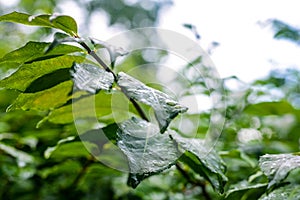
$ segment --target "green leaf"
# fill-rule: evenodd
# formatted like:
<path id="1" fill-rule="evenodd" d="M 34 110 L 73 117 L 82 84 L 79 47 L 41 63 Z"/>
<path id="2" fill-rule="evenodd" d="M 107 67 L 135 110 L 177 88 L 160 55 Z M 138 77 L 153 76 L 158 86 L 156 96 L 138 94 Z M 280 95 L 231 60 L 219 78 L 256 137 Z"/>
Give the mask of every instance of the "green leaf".
<path id="1" fill-rule="evenodd" d="M 233 186 L 233 188 L 231 189 L 226 193 L 225 200 L 240 199 L 257 199 L 263 193 L 264 193 L 267 186 L 267 183 L 250 184 L 246 181 L 245 180 L 241 182 L 240 182 Z M 252 196 L 255 195 L 255 197 Z"/>
<path id="2" fill-rule="evenodd" d="M 52 111 L 47 118 L 50 122 L 60 124 L 62 124 L 71 123 L 75 121 L 73 120 L 86 118 L 101 117 L 112 113 L 111 102 L 111 94 L 107 94 L 103 92 L 101 92 L 96 95 L 81 98 L 77 100 L 74 100 L 72 104 L 68 104 Z"/>
<path id="3" fill-rule="evenodd" d="M 54 175 L 67 174 L 69 173 L 76 174 L 80 173 L 81 168 L 82 168 L 78 161 L 70 160 L 66 160 L 65 162 L 59 163 L 53 166 L 46 168 L 40 170 L 38 174 L 44 179 L 48 177 L 49 176 Z"/>
<path id="4" fill-rule="evenodd" d="M 82 41 L 82 39 L 71 37 L 68 35 L 60 32 L 56 32 L 58 33 L 55 33 L 53 42 L 51 43 L 45 51 L 45 53 L 49 53 L 51 51 L 56 47 L 62 44 L 63 43 L 70 42 L 74 42 L 78 43 Z"/>
<path id="5" fill-rule="evenodd" d="M 139 81 L 128 75 L 122 72 L 118 73 L 118 84 L 126 94 L 128 96 L 133 99 L 141 102 L 152 107 L 155 111 L 155 115 L 157 120 L 160 127 L 160 132 L 163 133 L 167 128 L 170 122 L 180 113 L 186 112 L 187 108 L 179 104 L 168 95 L 159 91 L 149 87 Z"/>
<path id="6" fill-rule="evenodd" d="M 288 102 L 284 101 L 279 101 L 281 102 L 264 102 L 247 106 L 244 111 L 247 113 L 254 115 L 264 116 L 269 115 L 283 115 L 289 113 L 294 113 L 295 111 L 295 110 Z"/>
<path id="7" fill-rule="evenodd" d="M 276 189 L 268 194 L 263 195 L 259 200 L 299 200 L 300 198 L 300 186 L 298 185 L 286 185 L 286 186 Z"/>
<path id="8" fill-rule="evenodd" d="M 72 66 L 73 62 L 81 62 L 85 59 L 83 58 L 84 57 L 64 55 L 66 56 L 62 56 L 50 59 L 45 60 L 22 65 L 18 70 L 10 76 L 0 81 L 0 87 L 3 87 L 11 89 L 16 89 L 20 91 L 25 91 L 28 86 L 35 80 L 45 75 L 55 71 L 59 69 L 68 68 Z"/>
<path id="9" fill-rule="evenodd" d="M 52 72 L 48 74 L 46 74 L 38 78 L 32 82 L 31 83 L 26 89 L 24 92 L 25 93 L 34 93 L 49 89 L 61 83 L 66 81 L 71 80 L 70 69 L 68 68 L 62 68 L 64 69 L 59 69 Z"/>
<path id="10" fill-rule="evenodd" d="M 68 94 L 72 91 L 72 87 L 73 85 L 72 81 L 65 81 L 52 88 L 44 90 L 39 92 L 33 93 L 21 93 L 9 108 L 9 111 L 18 109 L 27 110 L 47 110 L 51 109 L 56 108 L 64 104 L 71 98 Z"/>
<path id="11" fill-rule="evenodd" d="M 86 91 L 90 93 L 94 94 L 101 90 L 109 90 L 111 89 L 114 82 L 114 78 L 113 74 L 102 69 L 97 66 L 96 66 L 89 64 L 80 64 L 74 63 L 73 68 L 72 66 L 71 74 L 74 84 L 77 89 Z"/>
<path id="12" fill-rule="evenodd" d="M 56 159 L 61 159 L 73 157 L 86 157 L 90 156 L 88 149 L 97 148 L 97 146 L 88 142 L 74 141 L 75 137 L 71 136 L 69 137 L 58 141 L 57 145 L 52 147 L 48 147 L 44 153 L 44 157 L 47 159 L 51 158 Z"/>
<path id="13" fill-rule="evenodd" d="M 248 164 L 253 168 L 257 166 L 256 158 L 255 160 L 251 159 L 251 157 L 250 157 L 244 152 L 239 149 L 232 149 L 234 150 L 226 151 L 219 152 L 219 156 L 220 155 L 223 157 L 229 157 L 227 158 L 232 159 L 237 158 L 244 161 Z"/>
<path id="14" fill-rule="evenodd" d="M 268 155 L 261 156 L 259 161 L 259 165 L 264 174 L 268 177 L 269 181 L 268 188 L 270 188 L 282 182 L 288 175 L 291 171 L 297 168 L 300 168 L 300 157 L 299 155 L 289 154 L 276 154 L 272 155 L 266 154 Z"/>
<path id="15" fill-rule="evenodd" d="M 77 36 L 77 26 L 76 22 L 72 17 L 63 15 L 30 15 L 23 13 L 15 12 L 14 12 L 1 16 L 0 17 L 0 21 L 7 22 L 11 22 L 20 23 L 25 25 L 38 26 L 54 28 L 59 29 L 71 35 L 72 36 Z"/>
<path id="16" fill-rule="evenodd" d="M 210 147 L 205 145 L 204 140 L 200 139 L 184 138 L 176 134 L 171 135 L 178 145 L 179 150 L 183 153 L 181 160 L 190 166 L 193 170 L 201 175 L 209 181 L 215 189 L 222 193 L 224 192 L 224 187 L 228 179 L 225 175 L 226 167 L 224 162 L 214 150 Z"/>
<path id="17" fill-rule="evenodd" d="M 0 62 L 0 80 L 5 78 L 9 76 L 17 70 L 20 66 L 20 64 L 16 62 L 6 61 L 2 62 Z"/>
<path id="18" fill-rule="evenodd" d="M 0 63 L 5 61 L 16 62 L 20 64 L 33 62 L 37 60 L 44 60 L 76 52 L 82 52 L 82 49 L 79 48 L 74 46 L 63 44 L 58 45 L 51 51 L 47 53 L 45 53 L 46 48 L 48 48 L 51 43 L 37 42 L 28 42 L 26 45 L 18 49 L 6 54 L 5 56 L 0 59 Z"/>
<path id="19" fill-rule="evenodd" d="M 119 124 L 120 128 L 117 133 L 118 137 L 117 142 L 118 147 L 123 151 L 126 156 L 127 156 L 130 170 L 130 174 L 128 180 L 128 185 L 134 188 L 144 179 L 154 174 L 160 173 L 162 171 L 170 167 L 178 159 L 177 149 L 173 142 L 167 134 L 159 134 L 159 128 L 155 125 L 140 119 L 133 118 Z"/>

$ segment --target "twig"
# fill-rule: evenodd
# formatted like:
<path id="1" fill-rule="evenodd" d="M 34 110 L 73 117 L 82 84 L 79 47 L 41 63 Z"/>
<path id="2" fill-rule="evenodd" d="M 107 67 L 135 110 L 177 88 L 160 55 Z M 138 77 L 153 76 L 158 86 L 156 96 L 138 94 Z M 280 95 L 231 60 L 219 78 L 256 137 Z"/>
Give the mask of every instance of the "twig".
<path id="1" fill-rule="evenodd" d="M 204 182 L 192 179 L 188 174 L 181 166 L 177 161 L 176 166 L 177 170 L 181 173 L 186 180 L 190 183 L 197 186 L 200 186 L 202 190 L 202 193 L 205 199 L 207 200 L 211 200 L 211 198 L 206 190 L 205 184 Z"/>
<path id="2" fill-rule="evenodd" d="M 68 188 L 72 189 L 76 188 L 76 187 L 78 184 L 80 180 L 86 172 L 88 168 L 93 162 L 94 161 L 90 159 L 88 160 L 87 160 L 85 164 L 83 166 L 81 170 L 77 175 L 73 182 L 72 183 Z"/>
<path id="3" fill-rule="evenodd" d="M 87 50 L 88 54 L 90 54 L 106 71 L 112 73 L 113 76 L 116 83 L 117 83 L 117 77 L 116 75 L 105 63 L 94 51 L 89 48 L 87 44 L 83 42 L 79 42 L 79 43 L 83 48 Z M 141 118 L 149 122 L 149 120 L 145 114 L 142 109 L 136 101 L 128 96 L 128 94 L 122 88 L 121 90 L 130 101 L 133 105 L 139 114 Z"/>

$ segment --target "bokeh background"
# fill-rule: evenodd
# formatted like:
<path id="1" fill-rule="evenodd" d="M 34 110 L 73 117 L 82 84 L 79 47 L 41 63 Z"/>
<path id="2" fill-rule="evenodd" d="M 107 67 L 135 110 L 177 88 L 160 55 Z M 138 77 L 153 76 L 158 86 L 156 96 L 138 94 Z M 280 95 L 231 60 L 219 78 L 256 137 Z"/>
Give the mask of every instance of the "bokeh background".
<path id="1" fill-rule="evenodd" d="M 195 41 L 209 54 L 217 69 L 224 84 L 224 98 L 227 102 L 226 121 L 218 144 L 216 148 L 228 166 L 228 174 L 229 182 L 225 191 L 234 186 L 240 186 L 252 175 L 258 173 L 254 182 L 265 182 L 266 178 L 259 175 L 258 162 L 259 156 L 269 153 L 287 153 L 299 151 L 300 111 L 300 75 L 299 71 L 300 63 L 300 36 L 298 6 L 298 1 L 270 1 L 250 1 L 246 3 L 238 1 L 215 1 L 123 0 L 49 0 L 45 1 L 25 0 L 0 0 L 0 15 L 14 11 L 25 12 L 30 14 L 61 13 L 74 17 L 78 23 L 80 35 L 94 37 L 105 41 L 122 31 L 150 26 L 165 28 L 179 33 Z M 19 94 L 18 91 L 0 89 L 0 199 L 155 199 L 205 199 L 202 188 L 193 184 L 172 167 L 165 172 L 147 179 L 135 191 L 126 185 L 127 175 L 93 160 L 90 154 L 79 141 L 58 145 L 59 141 L 76 137 L 76 128 L 74 124 L 58 124 L 45 122 L 37 129 L 37 125 L 50 111 L 38 110 L 20 110 L 5 112 L 9 106 Z M 52 41 L 54 32 L 50 29 L 24 26 L 10 23 L 0 23 L 0 57 L 30 41 Z M 203 138 L 210 125 L 211 109 L 208 105 L 209 94 L 205 87 L 205 79 L 200 78 L 191 83 L 191 88 L 199 92 L 202 96 L 198 103 L 201 108 L 198 113 L 191 114 L 184 121 L 190 128 L 183 127 L 179 132 L 188 130 L 197 133 L 197 137 Z M 144 65 L 167 60 L 169 65 L 176 65 L 175 61 L 166 59 L 167 53 L 146 51 L 139 52 L 122 61 L 122 67 L 127 70 L 132 66 Z M 0 62 L 0 79 L 15 71 L 8 68 L 6 63 Z M 289 179 L 290 183 L 300 184 L 298 169 Z M 153 75 L 152 68 L 142 68 L 152 75 L 146 78 L 158 80 L 165 77 Z M 207 190 L 212 199 L 221 199 L 220 195 L 216 194 L 208 184 Z M 263 191 L 252 191 L 245 199 L 257 198 Z M 188 76 L 194 72 L 184 65 L 182 73 Z M 50 158 L 44 153 L 52 147 L 56 147 Z M 194 178 L 204 180 L 191 170 L 189 172 Z M 141 72 L 137 71 L 135 75 L 143 79 Z M 199 126 L 193 127 L 194 121 L 199 122 Z"/>

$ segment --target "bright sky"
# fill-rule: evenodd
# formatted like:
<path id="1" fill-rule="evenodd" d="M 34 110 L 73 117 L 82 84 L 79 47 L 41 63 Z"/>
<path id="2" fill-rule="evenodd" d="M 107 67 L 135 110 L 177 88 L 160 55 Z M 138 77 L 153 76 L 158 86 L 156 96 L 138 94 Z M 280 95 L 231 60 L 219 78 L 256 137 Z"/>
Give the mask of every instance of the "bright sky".
<path id="1" fill-rule="evenodd" d="M 273 39 L 273 33 L 270 26 L 261 27 L 258 22 L 264 22 L 269 19 L 276 18 L 295 26 L 300 26 L 300 15 L 299 10 L 300 4 L 300 0 L 288 0 L 284 1 L 274 0 L 253 0 L 249 1 L 233 0 L 185 0 L 174 0 L 174 5 L 162 11 L 160 17 L 159 27 L 171 30 L 185 35 L 194 40 L 195 38 L 192 32 L 181 25 L 187 23 L 195 25 L 201 37 L 199 43 L 204 49 L 208 48 L 211 42 L 215 41 L 221 44 L 213 52 L 211 57 L 222 78 L 225 77 L 235 75 L 244 81 L 248 82 L 254 79 L 267 75 L 270 70 L 277 68 L 296 67 L 300 68 L 300 47 L 288 41 L 276 40 Z M 107 27 L 108 17 L 104 12 L 100 12 L 93 17 L 94 21 L 91 25 L 90 36 L 105 40 L 118 33 L 117 28 Z M 73 1 L 66 1 L 61 7 L 64 14 L 71 15 L 79 22 L 79 27 L 83 18 L 79 9 Z M 17 3 L 17 0 L 5 1 L 5 5 Z M 0 0 L 1 3 L 5 0 Z"/>
<path id="2" fill-rule="evenodd" d="M 275 18 L 296 26 L 300 26 L 300 15 L 299 10 L 300 2 L 297 0 L 280 1 L 276 0 L 253 0 L 249 1 L 233 0 L 212 0 L 208 1 L 204 0 L 174 0 L 174 6 L 164 11 L 161 15 L 160 27 L 179 32 L 191 38 L 195 38 L 193 34 L 190 30 L 183 28 L 182 24 L 186 23 L 190 23 L 196 26 L 198 31 L 201 36 L 199 43 L 205 50 L 213 40 L 221 44 L 215 49 L 211 57 L 222 77 L 235 75 L 245 81 L 250 81 L 254 79 L 268 74 L 269 70 L 276 68 L 295 67 L 300 68 L 300 47 L 290 42 L 286 41 L 274 40 L 272 31 L 270 26 L 262 27 L 258 22 L 264 22 L 268 19 Z"/>

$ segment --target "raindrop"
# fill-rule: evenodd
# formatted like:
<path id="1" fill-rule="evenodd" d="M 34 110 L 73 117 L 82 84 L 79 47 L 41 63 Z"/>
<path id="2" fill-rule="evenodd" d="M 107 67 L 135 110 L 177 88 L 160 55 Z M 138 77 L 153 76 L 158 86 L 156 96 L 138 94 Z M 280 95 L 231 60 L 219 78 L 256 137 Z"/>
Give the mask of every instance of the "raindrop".
<path id="1" fill-rule="evenodd" d="M 31 22 L 36 18 L 36 15 L 33 15 L 28 17 L 28 21 Z"/>

